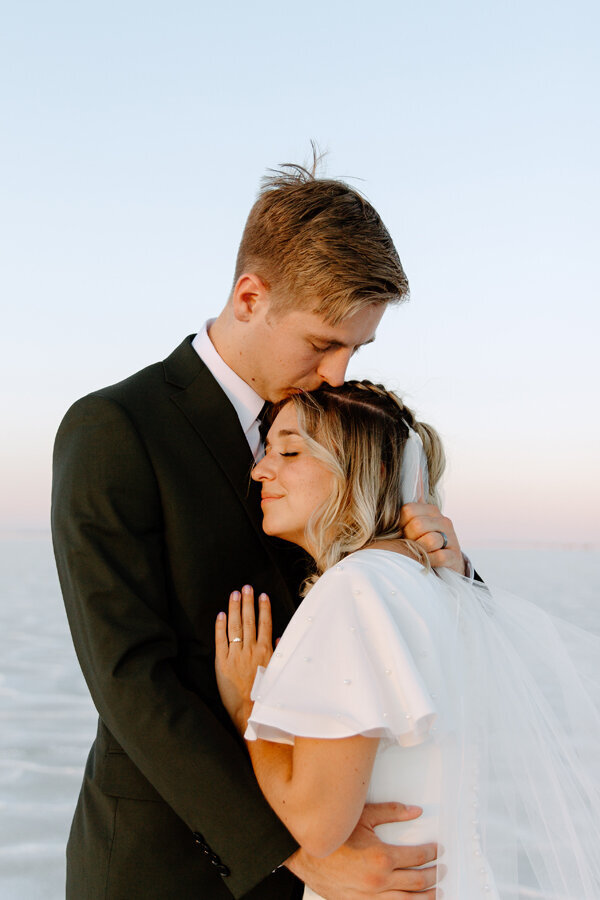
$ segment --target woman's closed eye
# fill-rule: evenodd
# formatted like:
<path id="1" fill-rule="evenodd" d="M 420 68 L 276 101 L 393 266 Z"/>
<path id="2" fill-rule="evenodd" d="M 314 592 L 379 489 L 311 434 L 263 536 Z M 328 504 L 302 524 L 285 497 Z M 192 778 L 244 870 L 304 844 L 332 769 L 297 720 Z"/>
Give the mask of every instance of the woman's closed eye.
<path id="1" fill-rule="evenodd" d="M 279 454 L 283 457 L 294 457 L 299 455 L 299 451 L 289 451 L 287 452 L 282 452 Z"/>

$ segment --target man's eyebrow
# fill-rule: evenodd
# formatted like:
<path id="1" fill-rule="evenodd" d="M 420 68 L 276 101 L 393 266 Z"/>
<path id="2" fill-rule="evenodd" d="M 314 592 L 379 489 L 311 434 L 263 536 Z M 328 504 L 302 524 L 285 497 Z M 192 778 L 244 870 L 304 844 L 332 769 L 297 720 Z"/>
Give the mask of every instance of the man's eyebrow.
<path id="1" fill-rule="evenodd" d="M 322 335 L 309 335 L 309 340 L 328 344 L 331 347 L 348 347 L 349 345 L 336 339 L 327 337 Z M 375 335 L 355 346 L 362 347 L 375 341 Z"/>

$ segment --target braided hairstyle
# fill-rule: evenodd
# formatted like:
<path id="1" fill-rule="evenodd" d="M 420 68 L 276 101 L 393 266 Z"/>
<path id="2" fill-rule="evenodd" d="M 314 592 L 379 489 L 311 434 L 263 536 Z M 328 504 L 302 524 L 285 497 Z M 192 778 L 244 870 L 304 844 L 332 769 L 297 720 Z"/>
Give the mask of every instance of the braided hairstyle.
<path id="1" fill-rule="evenodd" d="M 273 406 L 263 422 L 263 430 L 267 430 L 282 407 L 289 402 L 294 404 L 300 429 L 312 454 L 324 462 L 334 475 L 334 484 L 329 499 L 313 513 L 307 527 L 311 545 L 315 550 L 316 574 L 307 580 L 307 588 L 325 571 L 345 556 L 376 540 L 402 538 L 398 515 L 405 499 L 401 495 L 401 473 L 404 447 L 411 428 L 421 437 L 428 462 L 429 492 L 425 500 L 440 505 L 435 488 L 446 464 L 440 438 L 432 427 L 416 420 L 412 411 L 393 393 L 378 384 L 364 380 L 347 382 L 339 387 L 323 386 L 314 392 L 296 394 Z M 424 565 L 429 566 L 427 555 L 417 543 L 405 541 L 410 550 Z"/>

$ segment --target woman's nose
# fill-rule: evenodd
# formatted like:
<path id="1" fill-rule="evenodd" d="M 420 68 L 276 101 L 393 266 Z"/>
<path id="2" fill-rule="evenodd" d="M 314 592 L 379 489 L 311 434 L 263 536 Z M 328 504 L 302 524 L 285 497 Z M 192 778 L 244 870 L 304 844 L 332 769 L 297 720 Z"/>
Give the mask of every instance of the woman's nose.
<path id="1" fill-rule="evenodd" d="M 255 465 L 251 472 L 251 478 L 258 482 L 265 480 L 272 476 L 267 458 L 265 457 L 258 461 Z"/>

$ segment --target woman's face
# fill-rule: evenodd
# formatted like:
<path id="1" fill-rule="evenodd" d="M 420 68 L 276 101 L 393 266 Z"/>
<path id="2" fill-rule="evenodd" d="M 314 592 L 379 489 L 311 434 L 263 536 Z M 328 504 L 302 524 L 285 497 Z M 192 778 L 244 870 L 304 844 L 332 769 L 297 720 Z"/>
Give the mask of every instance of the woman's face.
<path id="1" fill-rule="evenodd" d="M 304 439 L 300 433 L 294 403 L 288 403 L 280 410 L 267 435 L 264 458 L 258 462 L 252 473 L 252 478 L 262 483 L 263 530 L 268 534 L 295 543 L 311 553 L 306 536 L 306 526 L 312 514 L 331 494 L 334 478 L 332 473 L 325 464 L 311 455 Z"/>

